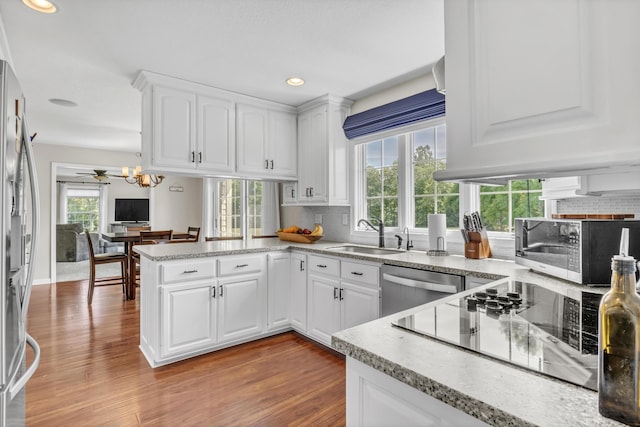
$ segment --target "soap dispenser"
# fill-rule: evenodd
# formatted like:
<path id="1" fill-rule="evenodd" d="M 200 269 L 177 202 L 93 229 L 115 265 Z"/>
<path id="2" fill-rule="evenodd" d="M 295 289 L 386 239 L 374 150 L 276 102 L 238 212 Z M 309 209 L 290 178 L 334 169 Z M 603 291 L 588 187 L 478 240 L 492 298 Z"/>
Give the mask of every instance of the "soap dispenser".
<path id="1" fill-rule="evenodd" d="M 636 260 L 627 254 L 628 246 L 628 230 L 623 228 L 619 255 L 615 255 L 612 260 L 611 288 L 602 298 L 599 309 L 599 320 L 598 389 L 599 411 L 603 416 L 620 421 L 629 425 L 640 426 L 640 330 L 639 326 L 640 310 L 640 297 L 636 291 L 635 275 L 636 269 Z"/>

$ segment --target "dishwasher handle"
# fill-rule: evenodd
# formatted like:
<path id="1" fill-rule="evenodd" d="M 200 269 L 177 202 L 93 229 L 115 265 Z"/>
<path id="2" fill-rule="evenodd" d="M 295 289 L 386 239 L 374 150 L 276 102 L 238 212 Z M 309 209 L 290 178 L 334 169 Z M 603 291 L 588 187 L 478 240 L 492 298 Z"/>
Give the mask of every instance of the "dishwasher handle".
<path id="1" fill-rule="evenodd" d="M 398 276 L 387 273 L 382 274 L 383 279 L 389 282 L 412 287 L 419 288 L 427 290 L 453 294 L 459 292 L 458 287 L 454 285 L 441 284 L 437 283 L 422 281 Z"/>

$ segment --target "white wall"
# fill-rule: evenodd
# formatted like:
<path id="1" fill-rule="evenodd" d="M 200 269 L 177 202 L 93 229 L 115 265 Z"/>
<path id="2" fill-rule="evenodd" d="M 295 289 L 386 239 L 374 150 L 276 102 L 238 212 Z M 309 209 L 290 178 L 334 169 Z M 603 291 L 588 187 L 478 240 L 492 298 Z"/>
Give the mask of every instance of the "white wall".
<path id="1" fill-rule="evenodd" d="M 171 229 L 177 231 L 186 231 L 189 226 L 195 226 L 202 227 L 203 197 L 203 178 L 195 178 L 170 176 L 165 178 L 164 182 L 152 190 L 153 208 L 151 222 L 152 228 L 159 229 Z M 178 189 L 180 186 L 183 190 L 182 192 L 176 191 L 171 191 L 171 188 Z"/>

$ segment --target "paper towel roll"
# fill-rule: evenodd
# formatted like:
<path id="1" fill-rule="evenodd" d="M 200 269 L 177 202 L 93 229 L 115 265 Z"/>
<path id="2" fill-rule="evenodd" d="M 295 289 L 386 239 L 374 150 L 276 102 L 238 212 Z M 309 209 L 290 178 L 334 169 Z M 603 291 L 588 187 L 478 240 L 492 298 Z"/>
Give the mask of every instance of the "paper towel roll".
<path id="1" fill-rule="evenodd" d="M 446 214 L 429 214 L 428 217 L 429 249 L 433 251 L 446 251 Z"/>

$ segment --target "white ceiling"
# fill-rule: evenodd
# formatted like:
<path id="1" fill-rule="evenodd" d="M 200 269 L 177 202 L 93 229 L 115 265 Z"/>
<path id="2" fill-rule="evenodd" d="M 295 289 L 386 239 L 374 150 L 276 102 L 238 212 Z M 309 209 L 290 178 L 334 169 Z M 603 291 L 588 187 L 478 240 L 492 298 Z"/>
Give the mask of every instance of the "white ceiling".
<path id="1" fill-rule="evenodd" d="M 19 0 L 0 0 L 0 10 L 15 70 L 27 99 L 30 133 L 38 132 L 36 142 L 136 152 L 140 150 L 140 93 L 130 85 L 138 71 L 143 69 L 295 106 L 327 93 L 356 100 L 377 91 L 427 73 L 444 52 L 443 0 L 65 0 L 53 0 L 59 11 L 51 16 L 30 10 Z M 287 87 L 285 79 L 291 76 L 301 76 L 308 82 L 302 87 Z M 61 107 L 47 101 L 51 98 L 63 98 L 77 103 L 78 107 Z"/>

